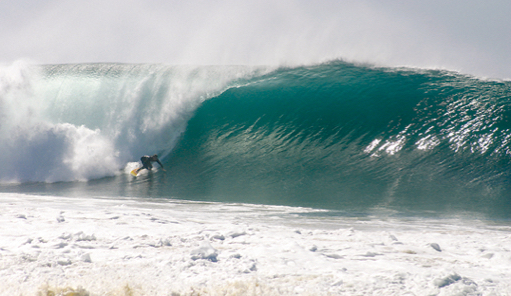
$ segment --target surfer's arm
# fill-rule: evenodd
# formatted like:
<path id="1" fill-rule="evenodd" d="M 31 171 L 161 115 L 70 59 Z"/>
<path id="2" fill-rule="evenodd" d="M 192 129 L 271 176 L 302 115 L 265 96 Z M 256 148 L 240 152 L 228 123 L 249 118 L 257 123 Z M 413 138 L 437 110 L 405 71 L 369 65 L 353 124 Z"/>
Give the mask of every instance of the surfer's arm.
<path id="1" fill-rule="evenodd" d="M 165 170 L 162 163 L 158 160 L 155 161 L 159 164 L 163 171 L 165 171 Z"/>

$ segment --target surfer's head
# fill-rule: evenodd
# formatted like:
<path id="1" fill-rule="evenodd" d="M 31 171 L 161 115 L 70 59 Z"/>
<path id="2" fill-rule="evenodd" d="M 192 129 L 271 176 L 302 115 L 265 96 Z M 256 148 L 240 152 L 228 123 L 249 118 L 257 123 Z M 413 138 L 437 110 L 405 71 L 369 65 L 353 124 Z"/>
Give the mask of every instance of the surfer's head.
<path id="1" fill-rule="evenodd" d="M 151 158 L 156 160 L 157 158 L 158 160 L 158 155 L 156 154 L 154 154 Z"/>

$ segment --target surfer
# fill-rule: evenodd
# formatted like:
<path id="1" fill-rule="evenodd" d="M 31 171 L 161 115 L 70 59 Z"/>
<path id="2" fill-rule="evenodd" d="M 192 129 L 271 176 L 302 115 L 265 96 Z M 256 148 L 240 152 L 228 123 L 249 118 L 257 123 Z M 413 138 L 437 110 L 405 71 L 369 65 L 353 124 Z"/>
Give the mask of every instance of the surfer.
<path id="1" fill-rule="evenodd" d="M 135 172 L 136 174 L 143 169 L 146 169 L 151 170 L 153 167 L 152 163 L 155 162 L 157 162 L 161 167 L 164 172 L 165 170 L 156 153 L 155 155 L 149 156 L 146 155 L 141 157 L 142 167 L 138 168 Z"/>

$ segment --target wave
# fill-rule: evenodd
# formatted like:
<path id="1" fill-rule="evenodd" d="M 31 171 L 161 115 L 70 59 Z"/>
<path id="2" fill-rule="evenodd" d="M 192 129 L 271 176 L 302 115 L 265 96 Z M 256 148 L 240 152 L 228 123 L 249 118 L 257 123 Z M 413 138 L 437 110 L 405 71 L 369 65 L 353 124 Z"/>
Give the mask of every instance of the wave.
<path id="1" fill-rule="evenodd" d="M 336 62 L 314 66 L 279 70 L 253 80 L 250 85 L 229 89 L 201 105 L 188 123 L 187 130 L 172 155 L 176 181 L 173 190 L 177 196 L 214 196 L 220 200 L 226 199 L 275 203 L 298 203 L 302 205 L 335 208 L 350 206 L 390 207 L 395 205 L 423 209 L 509 209 L 511 194 L 510 172 L 511 110 L 510 82 L 486 81 L 446 71 L 378 68 Z"/>
<path id="2" fill-rule="evenodd" d="M 0 132 L 2 153 L 0 160 L 6 169 L 0 172 L 0 182 L 45 182 L 87 180 L 118 175 L 112 182 L 124 188 L 128 180 L 121 176 L 123 167 L 145 154 L 159 153 L 167 169 L 167 177 L 131 183 L 129 192 L 120 188 L 116 195 L 141 195 L 258 203 L 282 204 L 341 209 L 347 207 L 400 207 L 437 210 L 442 208 L 509 213 L 511 194 L 511 103 L 511 82 L 485 80 L 448 71 L 399 68 L 384 68 L 334 61 L 318 65 L 273 69 L 262 67 L 174 67 L 159 65 L 98 64 L 33 66 L 15 65 L 2 73 Z"/>

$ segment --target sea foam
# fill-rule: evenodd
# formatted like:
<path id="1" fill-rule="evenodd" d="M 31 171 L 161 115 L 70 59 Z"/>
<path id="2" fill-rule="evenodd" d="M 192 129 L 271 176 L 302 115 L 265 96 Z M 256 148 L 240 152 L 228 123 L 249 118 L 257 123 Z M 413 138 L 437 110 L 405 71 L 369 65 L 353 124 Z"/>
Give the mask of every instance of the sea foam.
<path id="1" fill-rule="evenodd" d="M 349 295 L 371 294 L 396 295 L 406 292 L 418 295 L 503 295 L 511 293 L 509 262 L 511 257 L 506 246 L 510 244 L 511 228 L 507 225 L 472 220 L 368 217 L 362 219 L 330 215 L 328 211 L 277 206 L 132 199 L 121 200 L 1 194 L 0 237 L 0 295 L 68 294 L 81 295 L 328 295 L 336 294 Z M 440 253 L 432 245 L 443 246 Z"/>

